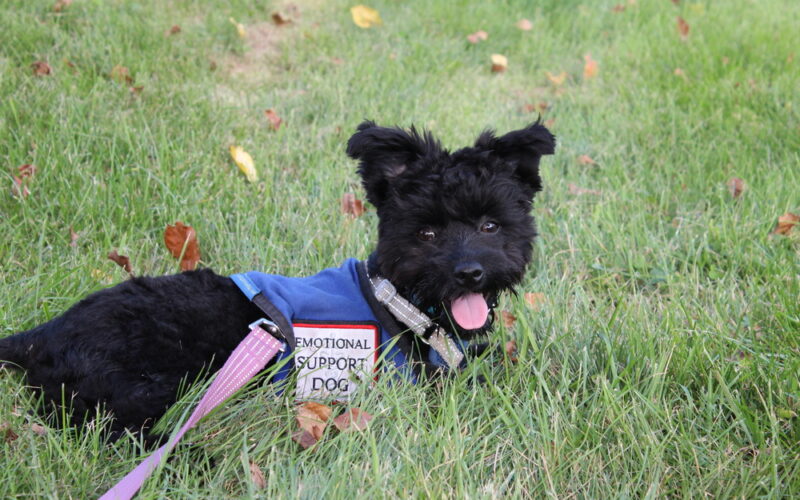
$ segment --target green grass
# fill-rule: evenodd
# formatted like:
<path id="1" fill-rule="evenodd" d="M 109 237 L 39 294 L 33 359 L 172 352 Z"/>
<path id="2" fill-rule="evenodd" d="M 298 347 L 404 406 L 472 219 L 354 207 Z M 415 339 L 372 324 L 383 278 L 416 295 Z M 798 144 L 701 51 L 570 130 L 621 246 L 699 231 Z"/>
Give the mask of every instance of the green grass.
<path id="1" fill-rule="evenodd" d="M 496 330 L 493 343 L 516 337 L 521 359 L 514 365 L 496 355 L 435 387 L 384 383 L 356 404 L 376 417 L 367 433 L 328 436 L 314 453 L 301 452 L 288 436 L 293 424 L 292 404 L 265 386 L 252 388 L 194 430 L 169 463 L 145 485 L 140 498 L 304 497 L 378 497 L 787 498 L 800 494 L 800 237 L 768 236 L 781 213 L 800 210 L 800 4 L 791 0 L 706 2 L 640 0 L 617 14 L 611 1 L 468 2 L 460 1 L 373 2 L 385 21 L 380 29 L 360 30 L 350 20 L 348 3 L 299 1 L 294 25 L 270 28 L 270 13 L 287 5 L 243 1 L 76 1 L 61 14 L 47 1 L 5 0 L 0 7 L 0 235 L 0 335 L 8 335 L 49 319 L 86 294 L 127 278 L 105 255 L 113 249 L 131 257 L 136 274 L 161 274 L 178 270 L 162 243 L 164 225 L 181 220 L 196 227 L 205 264 L 224 274 L 253 269 L 292 275 L 309 274 L 350 257 L 367 257 L 376 236 L 374 210 L 353 221 L 338 213 L 341 194 L 360 191 L 353 164 L 344 154 L 344 143 L 361 119 L 431 128 L 450 148 L 468 144 L 485 126 L 508 131 L 536 119 L 523 105 L 544 102 L 560 149 L 542 162 L 545 189 L 534 205 L 541 235 L 523 292 L 543 292 L 548 300 L 540 310 L 529 308 L 521 297 L 506 297 L 501 305 L 519 318 L 512 331 Z M 46 422 L 28 413 L 36 404 L 17 373 L 0 375 L 0 420 L 20 437 L 8 443 L 0 434 L 0 497 L 90 498 L 102 493 L 141 460 L 133 439 L 106 447 L 96 431 L 49 428 L 40 436 L 30 426 Z M 255 157 L 262 181 L 249 185 L 228 158 L 227 146 L 239 143 Z M 9 194 L 17 168 L 29 162 L 39 167 L 25 200 Z M 115 65 L 126 66 L 142 91 L 138 97 L 108 76 Z M 268 487 L 257 491 L 248 478 L 251 460 L 263 469 Z M 581 73 L 586 52 L 599 62 L 599 76 L 585 82 Z M 724 186 L 731 176 L 744 179 L 748 189 L 735 201 Z M 509 57 L 507 73 L 488 71 L 492 52 Z M 273 107 L 286 123 L 272 132 L 262 114 Z M 46 59 L 54 72 L 45 78 L 32 75 L 31 63 Z M 680 41 L 675 24 L 679 14 L 692 26 L 687 42 Z M 559 91 L 548 82 L 545 72 L 570 74 Z M 464 37 L 482 28 L 490 39 L 473 47 Z M 252 37 L 239 40 L 229 17 L 245 24 Z M 522 16 L 534 22 L 529 33 L 513 27 Z M 600 194 L 570 195 L 570 183 Z M 491 381 L 477 388 L 470 381 L 477 373 Z M 592 156 L 597 167 L 578 163 L 581 154 Z M 70 227 L 80 235 L 71 248 Z M 177 23 L 180 34 L 164 36 Z"/>

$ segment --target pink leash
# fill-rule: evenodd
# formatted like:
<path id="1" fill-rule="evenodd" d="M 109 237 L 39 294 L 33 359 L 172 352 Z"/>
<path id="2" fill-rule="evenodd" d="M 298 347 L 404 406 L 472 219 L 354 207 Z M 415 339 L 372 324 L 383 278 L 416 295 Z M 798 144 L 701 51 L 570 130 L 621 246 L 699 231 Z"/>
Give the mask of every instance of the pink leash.
<path id="1" fill-rule="evenodd" d="M 279 335 L 279 330 L 274 323 L 262 319 L 250 325 L 250 332 L 235 349 L 217 374 L 210 387 L 187 421 L 170 441 L 157 450 L 101 497 L 100 500 L 127 500 L 133 497 L 145 481 L 161 462 L 165 455 L 174 448 L 183 435 L 199 421 L 244 385 L 256 374 L 280 351 L 284 350 L 284 343 L 276 338 L 261 327 L 262 323 L 267 325 L 267 329 Z"/>

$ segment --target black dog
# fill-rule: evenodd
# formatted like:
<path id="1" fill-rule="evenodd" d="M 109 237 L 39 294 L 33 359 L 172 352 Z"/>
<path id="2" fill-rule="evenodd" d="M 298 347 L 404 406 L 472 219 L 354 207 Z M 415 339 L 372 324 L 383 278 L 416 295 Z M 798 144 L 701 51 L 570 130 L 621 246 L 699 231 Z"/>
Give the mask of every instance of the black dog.
<path id="1" fill-rule="evenodd" d="M 379 218 L 379 238 L 376 250 L 366 263 L 353 263 L 351 271 L 355 289 L 362 297 L 341 299 L 348 304 L 367 304 L 379 325 L 376 330 L 393 337 L 400 355 L 417 371 L 438 367 L 431 364 L 431 349 L 424 338 L 436 327 L 419 336 L 398 325 L 393 316 L 376 301 L 369 277 L 387 278 L 402 295 L 444 329 L 464 341 L 490 329 L 497 295 L 520 282 L 531 257 L 535 228 L 530 212 L 533 195 L 540 190 L 539 157 L 554 153 L 555 139 L 539 122 L 497 138 L 490 130 L 481 134 L 473 146 L 449 153 L 428 133 L 381 127 L 365 121 L 348 142 L 347 154 L 360 161 L 358 170 L 369 201 L 376 207 Z M 248 331 L 248 325 L 266 314 L 252 303 L 232 279 L 202 269 L 171 276 L 136 278 L 86 297 L 62 315 L 29 331 L 0 340 L 0 358 L 26 369 L 29 384 L 40 389 L 50 403 L 70 405 L 74 419 L 80 421 L 101 405 L 114 414 L 111 432 L 117 435 L 126 429 L 138 431 L 153 424 L 175 400 L 182 381 L 193 380 L 204 369 L 217 370 Z M 329 306 L 329 294 L 316 297 L 307 285 L 345 267 L 304 279 L 275 277 L 277 290 L 270 295 L 271 317 L 296 346 L 293 331 L 312 314 L 319 316 L 308 327 L 323 327 L 326 303 L 337 315 L 342 307 Z M 321 312 L 301 313 L 284 303 L 283 283 L 302 285 L 295 294 L 310 307 L 322 307 Z M 338 293 L 338 285 L 331 285 L 325 293 Z M 370 329 L 367 320 L 354 322 Z"/>

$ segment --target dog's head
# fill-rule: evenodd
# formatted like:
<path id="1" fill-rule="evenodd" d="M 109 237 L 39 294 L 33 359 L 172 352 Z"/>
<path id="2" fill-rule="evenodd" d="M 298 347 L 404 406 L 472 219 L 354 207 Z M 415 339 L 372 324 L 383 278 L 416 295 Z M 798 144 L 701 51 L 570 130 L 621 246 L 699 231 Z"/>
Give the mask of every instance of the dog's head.
<path id="1" fill-rule="evenodd" d="M 521 281 L 531 256 L 535 227 L 530 211 L 534 194 L 540 190 L 539 162 L 542 155 L 553 154 L 555 137 L 539 122 L 497 138 L 492 131 L 483 131 L 473 146 L 449 152 L 429 133 L 382 127 L 368 121 L 361 124 L 348 143 L 347 154 L 360 161 L 359 169 L 368 200 L 376 207 L 379 218 L 379 238 L 376 254 L 380 274 L 393 282 L 400 292 L 424 311 L 428 310 L 442 324 L 454 323 L 460 336 L 468 338 L 489 327 L 489 306 L 501 291 L 510 289 Z"/>

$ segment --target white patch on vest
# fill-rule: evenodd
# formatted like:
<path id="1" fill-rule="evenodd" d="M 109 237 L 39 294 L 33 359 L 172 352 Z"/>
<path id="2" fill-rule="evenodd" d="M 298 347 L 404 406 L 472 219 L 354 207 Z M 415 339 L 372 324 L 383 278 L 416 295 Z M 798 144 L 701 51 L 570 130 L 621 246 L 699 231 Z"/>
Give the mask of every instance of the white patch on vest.
<path id="1" fill-rule="evenodd" d="M 374 375 L 378 343 L 378 328 L 370 325 L 321 325 L 300 323 L 293 325 L 297 346 L 294 359 L 298 374 L 295 396 L 297 400 L 327 400 L 348 401 L 356 391 L 360 385 L 370 382 Z"/>

